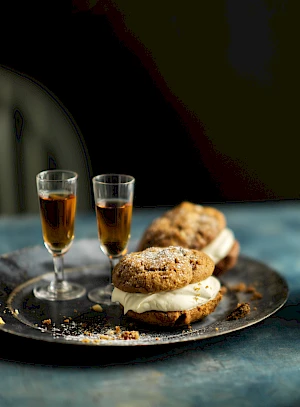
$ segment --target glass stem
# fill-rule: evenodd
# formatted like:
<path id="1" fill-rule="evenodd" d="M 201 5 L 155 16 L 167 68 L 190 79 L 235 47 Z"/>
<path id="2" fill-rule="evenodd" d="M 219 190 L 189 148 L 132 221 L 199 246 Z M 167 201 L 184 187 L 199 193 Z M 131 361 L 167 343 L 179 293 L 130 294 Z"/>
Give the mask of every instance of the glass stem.
<path id="1" fill-rule="evenodd" d="M 53 282 L 51 284 L 52 289 L 56 291 L 64 291 L 64 285 L 66 285 L 66 283 L 64 280 L 64 262 L 63 255 L 57 255 L 53 256 L 53 262 L 54 266 L 55 278 Z"/>
<path id="2" fill-rule="evenodd" d="M 114 266 L 118 263 L 119 259 L 120 258 L 115 258 L 109 257 L 110 264 L 110 268 L 109 283 L 107 284 L 112 285 L 112 273 Z"/>

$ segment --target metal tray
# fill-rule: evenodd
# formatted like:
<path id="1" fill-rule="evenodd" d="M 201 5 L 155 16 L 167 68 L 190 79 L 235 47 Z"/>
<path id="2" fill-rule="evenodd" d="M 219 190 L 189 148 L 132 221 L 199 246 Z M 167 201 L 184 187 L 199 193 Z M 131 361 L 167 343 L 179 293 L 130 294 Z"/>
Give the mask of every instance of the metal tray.
<path id="1" fill-rule="evenodd" d="M 219 279 L 227 290 L 214 313 L 188 327 L 168 329 L 137 325 L 123 315 L 118 304 L 108 307 L 102 306 L 102 313 L 92 309 L 93 304 L 86 296 L 76 300 L 55 302 L 42 301 L 35 298 L 32 292 L 34 285 L 40 280 L 53 278 L 52 259 L 43 245 L 27 248 L 4 255 L 0 257 L 0 315 L 5 323 L 0 329 L 10 334 L 42 341 L 84 346 L 139 346 L 158 345 L 200 340 L 221 335 L 248 327 L 270 316 L 283 306 L 288 296 L 288 285 L 284 278 L 271 268 L 256 260 L 241 255 L 236 266 Z M 107 281 L 109 270 L 109 262 L 100 250 L 98 241 L 94 239 L 76 240 L 65 258 L 66 278 L 85 285 L 88 290 Z M 226 320 L 228 316 L 238 304 L 243 302 L 250 303 L 251 312 L 243 318 L 235 320 Z M 231 288 L 242 282 L 247 286 L 252 285 L 263 296 L 259 299 L 252 299 L 252 293 L 238 292 Z M 137 331 L 140 335 L 139 339 L 126 339 L 124 331 Z M 135 250 L 136 242 L 132 241 L 129 247 L 129 251 Z M 46 325 L 47 320 L 51 323 Z"/>

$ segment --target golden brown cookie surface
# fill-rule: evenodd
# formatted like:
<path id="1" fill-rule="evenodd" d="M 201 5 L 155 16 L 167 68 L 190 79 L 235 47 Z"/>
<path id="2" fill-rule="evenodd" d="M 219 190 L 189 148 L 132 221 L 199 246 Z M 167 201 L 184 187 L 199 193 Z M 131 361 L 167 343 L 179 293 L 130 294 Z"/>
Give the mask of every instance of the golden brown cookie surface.
<path id="1" fill-rule="evenodd" d="M 151 225 L 147 228 L 138 246 L 138 250 L 142 250 L 148 247 L 154 246 L 165 247 L 172 245 L 177 245 L 188 248 L 200 250 L 209 244 L 226 226 L 226 220 L 224 214 L 218 210 L 212 207 L 199 205 L 184 201 L 180 204 L 166 212 L 160 217 L 154 220 Z"/>
<path id="2" fill-rule="evenodd" d="M 180 288 L 188 284 L 204 280 L 209 277 L 213 273 L 215 265 L 209 256 L 200 251 L 190 249 L 186 249 L 178 246 L 162 247 L 151 247 L 141 251 L 129 253 L 124 256 L 114 268 L 112 275 L 112 281 L 114 286 L 125 292 L 138 293 L 148 293 L 173 290 Z"/>
<path id="3" fill-rule="evenodd" d="M 167 211 L 161 216 L 155 219 L 146 229 L 138 245 L 138 250 L 143 250 L 148 247 L 154 246 L 165 247 L 172 245 L 177 245 L 186 248 L 202 250 L 217 237 L 226 226 L 226 219 L 224 214 L 215 208 L 208 206 L 202 206 L 189 202 L 185 201 Z M 218 275 L 232 268 L 236 264 L 240 250 L 239 242 L 235 240 L 232 247 L 227 256 L 219 261 L 216 265 L 214 275 Z"/>

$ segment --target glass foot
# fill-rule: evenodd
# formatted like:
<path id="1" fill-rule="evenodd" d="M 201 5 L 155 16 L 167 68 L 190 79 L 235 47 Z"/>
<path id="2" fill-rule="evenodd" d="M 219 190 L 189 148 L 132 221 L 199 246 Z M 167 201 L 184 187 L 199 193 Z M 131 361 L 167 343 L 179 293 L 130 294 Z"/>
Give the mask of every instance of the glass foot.
<path id="1" fill-rule="evenodd" d="M 95 288 L 90 291 L 89 290 L 88 296 L 89 300 L 96 303 L 110 305 L 108 304 L 112 304 L 115 302 L 112 302 L 111 297 L 113 289 L 113 285 L 112 284 L 108 284 L 108 285 L 100 287 Z"/>
<path id="2" fill-rule="evenodd" d="M 53 284 L 46 283 L 42 285 L 34 287 L 33 292 L 36 298 L 43 299 L 41 300 L 58 301 L 70 300 L 74 299 L 79 298 L 86 293 L 86 289 L 82 286 L 80 284 L 72 283 L 64 281 L 65 282 L 60 283 L 58 287 Z"/>

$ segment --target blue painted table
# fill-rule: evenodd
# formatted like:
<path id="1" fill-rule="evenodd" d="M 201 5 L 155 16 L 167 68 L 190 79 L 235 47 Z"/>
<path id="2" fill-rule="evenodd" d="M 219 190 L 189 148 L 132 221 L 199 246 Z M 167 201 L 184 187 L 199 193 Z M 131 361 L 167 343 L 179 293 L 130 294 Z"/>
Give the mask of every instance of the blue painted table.
<path id="1" fill-rule="evenodd" d="M 288 300 L 282 308 L 270 317 L 245 329 L 216 337 L 188 343 L 145 348 L 123 348 L 112 351 L 106 348 L 72 346 L 31 340 L 0 332 L 0 406 L 18 407 L 89 406 L 129 407 L 190 406 L 273 406 L 300 406 L 300 202 L 286 201 L 269 203 L 235 203 L 214 205 L 224 211 L 229 225 L 234 231 L 241 245 L 241 253 L 267 264 L 278 272 L 287 280 L 290 291 Z M 0 255 L 22 248 L 42 244 L 39 215 L 21 215 L 9 217 L 0 216 Z M 138 239 L 151 220 L 163 212 L 167 208 L 135 208 L 132 229 L 132 239 Z M 76 239 L 97 238 L 95 216 L 93 212 L 78 215 L 76 227 Z"/>

